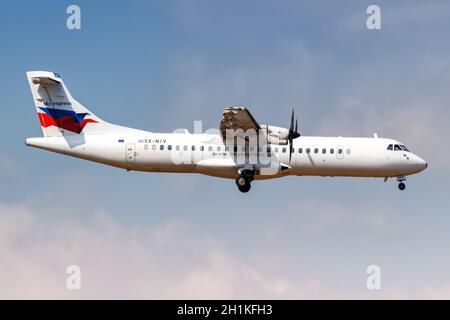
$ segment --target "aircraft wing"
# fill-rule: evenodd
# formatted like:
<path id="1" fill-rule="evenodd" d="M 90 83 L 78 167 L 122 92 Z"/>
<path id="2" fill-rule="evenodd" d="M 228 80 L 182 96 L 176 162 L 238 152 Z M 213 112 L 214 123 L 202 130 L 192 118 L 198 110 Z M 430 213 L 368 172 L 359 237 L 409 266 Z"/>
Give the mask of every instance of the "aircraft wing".
<path id="1" fill-rule="evenodd" d="M 241 129 L 245 132 L 250 129 L 253 129 L 257 133 L 261 128 L 258 123 L 252 115 L 249 110 L 244 107 L 226 107 L 223 112 L 223 117 L 220 123 L 220 131 L 223 138 L 225 138 L 227 129 L 231 129 L 236 130 Z"/>

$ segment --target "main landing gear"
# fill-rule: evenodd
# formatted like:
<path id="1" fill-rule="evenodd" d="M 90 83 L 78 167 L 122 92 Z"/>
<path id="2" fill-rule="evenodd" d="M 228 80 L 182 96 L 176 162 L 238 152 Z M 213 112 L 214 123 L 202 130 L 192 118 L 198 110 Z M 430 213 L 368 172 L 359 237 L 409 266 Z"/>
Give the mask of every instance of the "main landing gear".
<path id="1" fill-rule="evenodd" d="M 243 170 L 239 176 L 236 180 L 236 186 L 237 184 L 239 190 L 244 193 L 248 192 L 251 188 L 251 181 L 254 180 L 254 171 L 252 170 Z"/>
<path id="2" fill-rule="evenodd" d="M 398 178 L 397 176 L 397 180 L 399 183 L 398 187 L 399 189 L 399 190 L 403 191 L 406 187 L 405 183 L 403 181 L 407 180 L 405 179 L 407 178 L 403 176 L 399 176 Z"/>

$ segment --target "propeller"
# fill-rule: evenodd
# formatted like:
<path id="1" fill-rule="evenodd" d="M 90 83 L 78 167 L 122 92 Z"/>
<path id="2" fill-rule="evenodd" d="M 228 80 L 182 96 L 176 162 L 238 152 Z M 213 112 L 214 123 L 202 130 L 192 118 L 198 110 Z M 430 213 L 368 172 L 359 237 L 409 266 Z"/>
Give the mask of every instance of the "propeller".
<path id="1" fill-rule="evenodd" d="M 299 132 L 298 131 L 298 119 L 295 120 L 295 128 L 294 125 L 294 109 L 292 109 L 291 120 L 288 136 L 289 152 L 289 162 L 291 162 L 292 153 L 293 151 L 292 147 L 293 143 L 293 140 L 301 136 Z"/>

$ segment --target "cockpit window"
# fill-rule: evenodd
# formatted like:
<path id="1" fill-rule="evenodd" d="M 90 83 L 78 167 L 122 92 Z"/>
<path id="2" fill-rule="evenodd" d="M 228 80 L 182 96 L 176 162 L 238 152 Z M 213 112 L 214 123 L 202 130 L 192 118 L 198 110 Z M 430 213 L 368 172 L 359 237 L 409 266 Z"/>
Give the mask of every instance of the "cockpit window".
<path id="1" fill-rule="evenodd" d="M 404 151 L 409 152 L 409 151 L 406 147 L 405 145 L 394 144 L 390 144 L 387 148 L 387 150 L 394 151 Z"/>

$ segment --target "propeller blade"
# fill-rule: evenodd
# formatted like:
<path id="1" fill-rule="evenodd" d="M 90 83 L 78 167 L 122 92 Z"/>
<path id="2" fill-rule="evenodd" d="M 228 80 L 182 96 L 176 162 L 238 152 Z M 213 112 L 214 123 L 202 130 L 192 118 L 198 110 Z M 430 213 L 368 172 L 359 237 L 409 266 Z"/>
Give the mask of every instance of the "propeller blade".
<path id="1" fill-rule="evenodd" d="M 289 163 L 291 162 L 292 152 L 293 151 L 292 146 L 292 140 L 290 137 L 289 142 Z"/>
<path id="2" fill-rule="evenodd" d="M 291 120 L 289 131 L 290 133 L 293 132 L 294 128 L 294 109 L 292 109 Z"/>
<path id="3" fill-rule="evenodd" d="M 295 128 L 294 125 L 294 119 L 295 115 L 294 113 L 294 109 L 293 107 L 291 115 L 291 119 L 288 136 L 289 154 L 289 162 L 291 162 L 292 155 L 293 151 L 293 139 L 300 137 L 300 134 L 298 132 L 298 119 L 295 119 Z"/>

